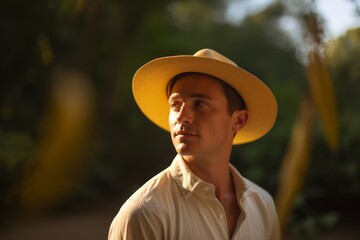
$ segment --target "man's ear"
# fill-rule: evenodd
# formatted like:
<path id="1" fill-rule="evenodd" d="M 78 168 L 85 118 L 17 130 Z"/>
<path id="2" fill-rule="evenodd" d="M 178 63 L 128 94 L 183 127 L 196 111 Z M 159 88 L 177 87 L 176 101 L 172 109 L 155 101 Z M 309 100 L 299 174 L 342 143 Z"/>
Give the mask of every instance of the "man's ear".
<path id="1" fill-rule="evenodd" d="M 233 129 L 236 133 L 237 132 L 246 124 L 248 117 L 248 111 L 246 110 L 238 110 L 233 113 L 233 118 L 234 120 Z"/>

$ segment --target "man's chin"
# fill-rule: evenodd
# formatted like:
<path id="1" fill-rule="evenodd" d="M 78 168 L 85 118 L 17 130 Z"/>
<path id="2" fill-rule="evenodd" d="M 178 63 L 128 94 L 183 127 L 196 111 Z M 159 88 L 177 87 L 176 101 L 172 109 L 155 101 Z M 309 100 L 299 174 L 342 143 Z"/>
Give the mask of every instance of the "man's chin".
<path id="1" fill-rule="evenodd" d="M 192 149 L 188 144 L 180 143 L 176 145 L 176 150 L 179 155 L 185 156 L 192 155 L 193 153 Z"/>

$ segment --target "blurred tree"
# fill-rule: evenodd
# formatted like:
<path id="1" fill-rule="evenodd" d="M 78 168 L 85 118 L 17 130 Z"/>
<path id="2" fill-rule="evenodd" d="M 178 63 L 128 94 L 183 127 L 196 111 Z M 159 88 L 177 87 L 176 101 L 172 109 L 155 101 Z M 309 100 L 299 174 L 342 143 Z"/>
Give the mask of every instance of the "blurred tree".
<path id="1" fill-rule="evenodd" d="M 360 200 L 360 178 L 359 180 L 360 165 L 358 161 L 360 153 L 357 147 L 359 143 L 360 139 L 358 128 L 359 114 L 359 110 L 357 104 L 358 95 L 356 91 L 356 87 L 359 83 L 359 75 L 352 75 L 354 67 L 359 63 L 358 45 L 359 33 L 358 29 L 350 30 L 344 35 L 332 40 L 326 44 L 324 51 L 324 63 L 328 68 L 333 80 L 338 101 L 339 121 L 339 127 L 341 134 L 339 141 L 339 149 L 336 154 L 332 153 L 329 148 L 323 140 L 323 132 L 321 128 L 318 124 L 314 124 L 313 138 L 312 140 L 313 144 L 311 156 L 313 160 L 304 180 L 304 185 L 297 197 L 288 227 L 289 231 L 304 238 L 316 237 L 320 230 L 325 229 L 334 228 L 334 226 L 349 226 L 358 225 L 356 213 L 354 217 L 354 207 Z"/>
<path id="2" fill-rule="evenodd" d="M 334 57 L 335 51 L 338 58 L 346 52 L 338 51 L 335 43 L 330 45 L 330 52 L 325 48 L 323 19 L 313 10 L 313 4 L 305 5 L 306 1 L 298 1 L 289 4 L 298 11 L 300 21 L 304 24 L 304 31 L 305 35 L 303 49 L 307 57 L 306 61 L 309 87 L 310 104 L 307 108 L 307 111 L 320 118 L 320 126 L 314 125 L 305 130 L 306 121 L 296 123 L 293 133 L 293 137 L 283 161 L 279 191 L 277 198 L 277 203 L 284 230 L 288 220 L 292 221 L 291 228 L 296 230 L 303 237 L 310 238 L 315 236 L 317 227 L 331 227 L 337 222 L 342 214 L 348 214 L 343 217 L 348 218 L 349 210 L 345 207 L 339 206 L 334 199 L 350 203 L 358 199 L 358 177 L 353 177 L 355 172 L 358 173 L 359 166 L 355 162 L 352 154 L 344 154 L 351 150 L 343 145 L 347 138 L 344 130 L 349 121 L 345 118 L 344 113 L 348 104 L 352 105 L 351 95 L 343 96 L 338 85 L 340 80 L 342 88 L 348 88 L 349 69 L 343 69 L 342 76 L 338 75 L 340 67 L 339 62 Z M 307 140 L 303 140 L 304 132 L 298 133 L 301 128 L 312 135 L 307 137 Z M 333 187 L 340 182 L 348 187 L 343 188 Z M 347 51 L 347 59 L 355 56 Z M 300 110 L 299 118 L 307 116 Z M 354 140 L 358 139 L 357 134 L 351 134 Z M 351 37 L 347 36 L 339 39 L 350 38 L 344 41 L 348 42 Z M 332 64 L 327 65 L 328 55 Z M 310 159 L 313 159 L 311 169 L 309 165 Z M 305 215 L 301 221 L 298 215 Z M 320 140 L 325 136 L 325 144 Z M 357 111 L 353 108 L 351 115 Z M 352 171 L 343 170 L 350 169 L 351 165 Z M 357 150 L 353 154 L 357 156 Z"/>
<path id="3" fill-rule="evenodd" d="M 336 91 L 339 97 L 340 113 L 341 119 L 340 123 L 342 135 L 342 139 L 341 143 L 342 147 L 341 152 L 338 157 L 341 162 L 340 166 L 335 169 L 338 174 L 338 181 L 350 183 L 348 184 L 340 184 L 345 188 L 337 187 L 334 189 L 341 198 L 353 199 L 355 201 L 359 200 L 360 192 L 360 165 L 358 160 L 360 157 L 360 152 L 357 146 L 360 144 L 360 131 L 359 127 L 360 115 L 359 105 L 360 97 L 357 91 L 360 83 L 360 28 L 356 28 L 347 31 L 346 34 L 328 43 L 327 62 L 331 69 L 335 81 Z"/>
<path id="4" fill-rule="evenodd" d="M 318 14 L 312 10 L 313 5 L 309 4 L 305 4 L 300 7 L 298 5 L 297 16 L 300 22 L 303 26 L 305 38 L 310 44 L 306 46 L 305 52 L 307 56 L 307 69 L 309 93 L 305 93 L 306 96 L 300 107 L 299 116 L 299 120 L 295 123 L 291 141 L 290 140 L 288 149 L 283 159 L 280 175 L 278 193 L 276 197 L 276 202 L 279 213 L 280 223 L 284 232 L 294 207 L 295 203 L 297 197 L 300 193 L 307 175 L 312 151 L 312 141 L 314 129 L 315 112 L 319 114 L 324 132 L 324 136 L 330 150 L 336 152 L 339 147 L 338 118 L 337 103 L 333 84 L 323 59 L 323 29 L 322 22 L 319 18 Z"/>
<path id="5" fill-rule="evenodd" d="M 39 52 L 37 46 L 38 43 L 49 52 L 51 50 L 46 35 L 42 34 L 47 27 L 52 25 L 54 11 L 41 1 L 32 2 L 16 1 L 1 1 L 0 6 L 0 72 L 1 76 L 0 85 L 0 132 L 2 141 L 0 148 L 2 153 L 0 157 L 1 167 L 1 182 L 5 184 L 0 190 L 0 197 L 1 211 L 5 214 L 12 210 L 9 206 L 14 206 L 14 196 L 11 194 L 14 183 L 18 181 L 26 165 L 32 162 L 32 154 L 34 153 L 38 138 L 40 134 L 40 126 L 39 122 L 45 111 L 46 101 L 48 94 L 47 90 L 50 84 L 47 76 L 51 70 L 48 67 L 42 64 Z M 49 54 L 46 59 L 51 62 L 51 54 Z"/>

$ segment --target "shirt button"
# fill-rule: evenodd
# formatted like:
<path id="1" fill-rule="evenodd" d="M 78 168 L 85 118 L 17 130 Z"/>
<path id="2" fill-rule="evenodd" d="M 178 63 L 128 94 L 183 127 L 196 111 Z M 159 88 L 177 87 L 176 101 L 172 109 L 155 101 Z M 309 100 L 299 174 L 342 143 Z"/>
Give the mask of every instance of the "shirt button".
<path id="1" fill-rule="evenodd" d="M 209 191 L 209 187 L 207 185 L 205 188 L 204 186 L 204 191 Z"/>
<path id="2" fill-rule="evenodd" d="M 219 213 L 221 214 L 218 215 L 219 219 L 223 219 L 224 215 L 223 217 L 223 214 Z"/>

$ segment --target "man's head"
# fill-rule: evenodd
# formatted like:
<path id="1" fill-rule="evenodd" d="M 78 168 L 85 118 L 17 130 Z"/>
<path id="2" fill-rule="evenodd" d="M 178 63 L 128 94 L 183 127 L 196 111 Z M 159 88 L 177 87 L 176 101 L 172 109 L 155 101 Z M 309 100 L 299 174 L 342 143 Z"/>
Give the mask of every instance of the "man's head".
<path id="1" fill-rule="evenodd" d="M 233 140 L 236 134 L 246 123 L 248 116 L 248 112 L 239 105 L 239 99 L 234 97 L 235 102 L 229 101 L 229 96 L 224 92 L 230 90 L 230 88 L 224 88 L 222 81 L 209 75 L 197 73 L 195 74 L 185 74 L 175 80 L 169 90 L 169 126 L 172 140 L 175 148 L 180 155 L 185 156 L 189 155 L 205 157 L 216 156 L 219 154 L 228 154 L 231 150 Z M 230 110 L 231 106 L 237 109 Z"/>
<path id="2" fill-rule="evenodd" d="M 167 92 L 171 86 L 169 83 L 171 79 L 180 74 L 189 72 L 206 74 L 221 80 L 229 103 L 238 100 L 237 94 L 241 96 L 248 113 L 248 118 L 246 123 L 236 135 L 232 144 L 240 144 L 253 141 L 265 135 L 272 127 L 275 121 L 277 113 L 277 104 L 274 96 L 269 88 L 259 79 L 238 66 L 232 61 L 214 50 L 208 49 L 203 49 L 192 55 L 182 55 L 159 58 L 149 62 L 140 68 L 135 74 L 133 80 L 133 92 L 136 102 L 143 113 L 158 126 L 168 131 L 170 130 L 168 123 L 169 109 Z M 229 108 L 229 114 L 240 104 L 235 104 Z M 176 83 L 179 81 L 172 80 Z"/>

